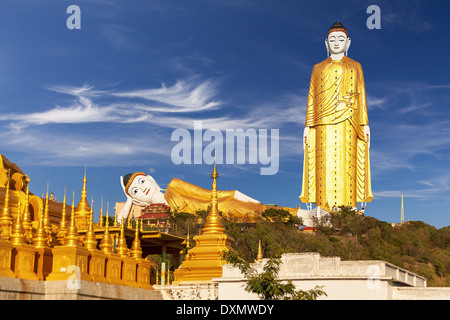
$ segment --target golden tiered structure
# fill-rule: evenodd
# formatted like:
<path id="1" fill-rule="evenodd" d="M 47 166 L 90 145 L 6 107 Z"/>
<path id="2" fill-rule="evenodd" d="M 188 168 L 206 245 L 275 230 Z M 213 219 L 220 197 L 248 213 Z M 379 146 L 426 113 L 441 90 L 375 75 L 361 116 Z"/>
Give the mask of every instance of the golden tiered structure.
<path id="1" fill-rule="evenodd" d="M 222 276 L 222 265 L 227 262 L 223 258 L 223 252 L 231 250 L 231 243 L 235 240 L 225 233 L 225 229 L 220 219 L 218 208 L 217 185 L 217 179 L 219 176 L 214 162 L 214 168 L 211 177 L 213 180 L 211 198 L 210 211 L 205 224 L 202 230 L 202 234 L 194 237 L 194 241 L 196 242 L 196 246 L 189 251 L 179 269 L 174 272 L 174 279 L 173 284 L 178 284 L 183 282 L 210 281 L 214 278 Z"/>
<path id="2" fill-rule="evenodd" d="M 103 211 L 99 223 L 93 224 L 93 211 L 87 200 L 86 172 L 83 179 L 83 188 L 80 201 L 75 209 L 74 198 L 71 207 L 66 205 L 66 194 L 62 204 L 48 196 L 48 189 L 45 199 L 31 194 L 28 189 L 29 178 L 15 164 L 8 161 L 4 156 L 0 155 L 0 277 L 5 277 L 45 281 L 70 280 L 91 281 L 151 289 L 154 284 L 157 266 L 148 260 L 142 258 L 150 254 L 161 254 L 165 257 L 166 253 L 177 255 L 184 249 L 184 238 L 174 236 L 156 231 L 141 231 L 137 222 L 135 229 L 126 228 L 124 224 L 110 226 L 108 222 L 103 225 Z M 69 224 L 67 214 L 70 210 Z M 106 222 L 109 217 L 107 209 Z"/>

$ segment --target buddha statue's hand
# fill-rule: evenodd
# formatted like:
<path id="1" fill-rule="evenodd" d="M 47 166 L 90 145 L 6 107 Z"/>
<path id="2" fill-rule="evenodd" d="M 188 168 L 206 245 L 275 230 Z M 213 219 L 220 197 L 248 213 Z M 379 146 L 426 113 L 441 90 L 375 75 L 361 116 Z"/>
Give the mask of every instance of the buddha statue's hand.
<path id="1" fill-rule="evenodd" d="M 132 199 L 131 196 L 129 196 L 125 189 L 125 187 L 123 183 L 123 176 L 120 176 L 120 179 L 121 185 L 125 195 L 126 195 L 127 199 L 127 201 Z"/>
<path id="2" fill-rule="evenodd" d="M 130 212 L 130 211 L 132 204 L 132 197 L 128 195 L 125 191 L 125 188 L 123 184 L 123 176 L 120 176 L 121 185 L 125 195 L 126 195 L 127 199 L 123 207 L 117 216 L 117 220 L 116 220 L 118 224 L 121 224 L 122 219 L 126 220 Z"/>
<path id="3" fill-rule="evenodd" d="M 309 143 L 309 127 L 305 127 L 303 135 L 303 148 L 305 151 L 306 145 L 310 144 Z"/>
<path id="4" fill-rule="evenodd" d="M 370 133 L 370 129 L 368 125 L 364 125 L 364 132 L 365 142 L 369 143 L 368 144 L 369 149 L 370 147 L 370 139 L 371 141 Z"/>

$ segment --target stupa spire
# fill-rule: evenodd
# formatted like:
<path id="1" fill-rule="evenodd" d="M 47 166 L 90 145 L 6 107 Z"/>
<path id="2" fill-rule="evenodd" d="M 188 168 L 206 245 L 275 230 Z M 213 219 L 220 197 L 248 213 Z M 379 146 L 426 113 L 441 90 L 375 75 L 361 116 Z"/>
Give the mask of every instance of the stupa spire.
<path id="1" fill-rule="evenodd" d="M 262 250 L 261 241 L 262 240 L 259 240 L 258 247 L 258 251 L 257 256 L 255 261 L 259 263 L 262 262 L 263 258 Z"/>
<path id="2" fill-rule="evenodd" d="M 72 210 L 71 215 L 70 225 L 65 236 L 64 241 L 64 245 L 67 246 L 76 246 L 80 245 L 80 242 L 78 238 L 78 231 L 75 222 L 75 215 L 74 196 L 75 192 L 73 192 Z"/>
<path id="3" fill-rule="evenodd" d="M 103 227 L 103 195 L 101 198 L 101 205 L 99 217 L 99 225 L 97 226 L 102 227 Z"/>
<path id="4" fill-rule="evenodd" d="M 13 220 L 11 214 L 11 209 L 9 205 L 10 180 L 10 172 L 8 169 L 7 177 L 6 194 L 5 192 L 4 206 L 1 217 L 0 218 L 0 239 L 7 240 L 9 240 L 10 235 L 13 222 Z"/>
<path id="5" fill-rule="evenodd" d="M 87 216 L 90 212 L 90 208 L 89 203 L 87 197 L 87 191 L 86 187 L 87 183 L 86 174 L 86 166 L 83 181 L 83 187 L 82 189 L 80 202 L 79 202 L 75 211 L 78 217 L 79 216 Z"/>
<path id="6" fill-rule="evenodd" d="M 18 206 L 18 211 L 16 219 L 13 227 L 12 234 L 10 240 L 14 246 L 26 244 L 25 243 L 25 238 L 24 231 L 21 219 L 21 202 L 19 199 Z"/>
<path id="7" fill-rule="evenodd" d="M 84 245 L 87 249 L 92 250 L 96 249 L 97 245 L 97 242 L 93 225 L 93 200 L 92 198 L 91 206 L 91 210 L 89 218 L 89 222 L 88 229 L 85 235 L 84 241 Z"/>
<path id="8" fill-rule="evenodd" d="M 139 237 L 139 219 L 136 219 L 136 224 L 134 240 L 130 252 L 132 257 L 136 259 L 141 259 L 142 257 L 142 252 L 141 243 Z"/>
<path id="9" fill-rule="evenodd" d="M 206 219 L 206 222 L 203 228 L 203 233 L 207 234 L 208 233 L 224 233 L 225 229 L 221 221 L 221 218 L 219 214 L 218 208 L 217 181 L 219 175 L 216 167 L 216 163 L 214 161 L 214 166 L 212 174 L 211 172 L 211 177 L 213 180 L 211 198 L 210 211 Z"/>
<path id="10" fill-rule="evenodd" d="M 186 241 L 186 254 L 184 256 L 183 261 L 186 261 L 190 259 L 189 248 L 190 250 L 190 228 L 188 224 L 188 231 Z"/>
<path id="11" fill-rule="evenodd" d="M 121 256 L 128 256 L 128 249 L 125 236 L 124 235 L 124 229 L 125 227 L 123 222 L 123 217 L 122 217 L 120 229 L 120 235 L 117 243 L 116 252 Z"/>
<path id="12" fill-rule="evenodd" d="M 34 235 L 33 240 L 33 244 L 37 249 L 44 248 L 48 247 L 47 239 L 47 235 L 44 226 L 44 216 L 42 207 L 41 206 L 39 213 L 39 222 L 38 227 Z"/>
<path id="13" fill-rule="evenodd" d="M 104 232 L 101 242 L 100 247 L 103 253 L 108 254 L 112 254 L 113 252 L 113 244 L 109 231 L 109 218 L 108 209 L 106 215 L 106 220 Z"/>
<path id="14" fill-rule="evenodd" d="M 32 237 L 32 226 L 30 213 L 29 208 L 29 187 L 27 184 L 26 189 L 26 196 L 24 208 L 24 212 L 22 222 L 25 234 L 27 241 L 31 241 Z"/>
<path id="15" fill-rule="evenodd" d="M 44 216 L 44 227 L 49 237 L 50 235 L 51 237 L 51 227 L 49 219 L 49 184 L 47 181 L 47 190 L 45 203 Z"/>
<path id="16" fill-rule="evenodd" d="M 64 194 L 62 206 L 62 213 L 61 217 L 60 224 L 59 228 L 62 230 L 66 230 L 67 226 L 66 225 L 66 186 L 64 189 Z"/>

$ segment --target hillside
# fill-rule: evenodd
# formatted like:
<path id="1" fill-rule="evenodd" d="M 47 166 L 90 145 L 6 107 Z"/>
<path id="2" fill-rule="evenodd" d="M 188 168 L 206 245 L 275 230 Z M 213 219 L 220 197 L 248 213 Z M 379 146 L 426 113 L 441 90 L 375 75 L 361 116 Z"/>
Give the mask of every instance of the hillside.
<path id="1" fill-rule="evenodd" d="M 393 227 L 389 224 L 371 217 L 357 215 L 345 208 L 338 214 L 332 214 L 330 221 L 334 227 L 319 226 L 317 232 L 313 234 L 300 232 L 294 225 L 297 221 L 290 219 L 286 220 L 286 214 L 281 210 L 273 211 L 255 225 L 243 225 L 231 220 L 223 219 L 227 234 L 235 239 L 233 246 L 241 257 L 248 261 L 254 261 L 258 250 L 258 240 L 262 241 L 263 257 L 270 257 L 288 252 L 318 252 L 323 256 L 339 256 L 343 260 L 384 260 L 423 276 L 427 279 L 427 286 L 450 286 L 450 227 L 438 229 L 420 221 L 410 221 L 398 227 Z M 199 222 L 205 217 L 206 211 L 197 216 L 181 213 L 174 215 L 174 222 L 177 226 L 177 233 L 181 235 L 187 235 L 187 226 L 190 225 L 191 240 L 198 231 Z"/>

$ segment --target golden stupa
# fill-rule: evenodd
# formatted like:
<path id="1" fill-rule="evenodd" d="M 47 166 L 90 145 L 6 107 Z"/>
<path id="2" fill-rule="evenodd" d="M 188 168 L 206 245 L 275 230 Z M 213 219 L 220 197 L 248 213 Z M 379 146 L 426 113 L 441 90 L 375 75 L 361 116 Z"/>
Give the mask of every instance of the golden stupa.
<path id="1" fill-rule="evenodd" d="M 213 278 L 222 277 L 222 265 L 226 263 L 222 256 L 224 251 L 232 250 L 231 243 L 235 240 L 225 233 L 225 229 L 221 221 L 218 209 L 217 182 L 218 173 L 214 162 L 214 168 L 211 177 L 213 180 L 211 195 L 210 211 L 205 224 L 202 230 L 202 234 L 194 237 L 196 246 L 189 250 L 179 269 L 175 270 L 173 284 L 178 284 L 184 282 L 211 281 Z"/>
<path id="2" fill-rule="evenodd" d="M 24 174 L 17 165 L 0 154 L 0 277 L 16 278 L 39 281 L 74 280 L 113 284 L 152 290 L 158 267 L 152 262 L 144 258 L 150 254 L 161 254 L 164 258 L 167 253 L 179 258 L 179 252 L 184 249 L 184 238 L 152 230 L 138 230 L 138 223 L 134 230 L 124 225 L 118 226 L 103 222 L 103 213 L 99 223 L 93 223 L 93 210 L 87 201 L 86 181 L 86 171 L 83 180 L 83 187 L 80 201 L 76 208 L 73 198 L 71 207 L 67 205 L 65 191 L 63 203 L 58 202 L 47 192 L 45 198 L 34 195 L 28 190 L 29 177 Z M 109 218 L 107 209 L 106 222 Z M 117 247 L 113 244 L 118 239 Z M 76 281 L 70 284 L 77 285 Z"/>

